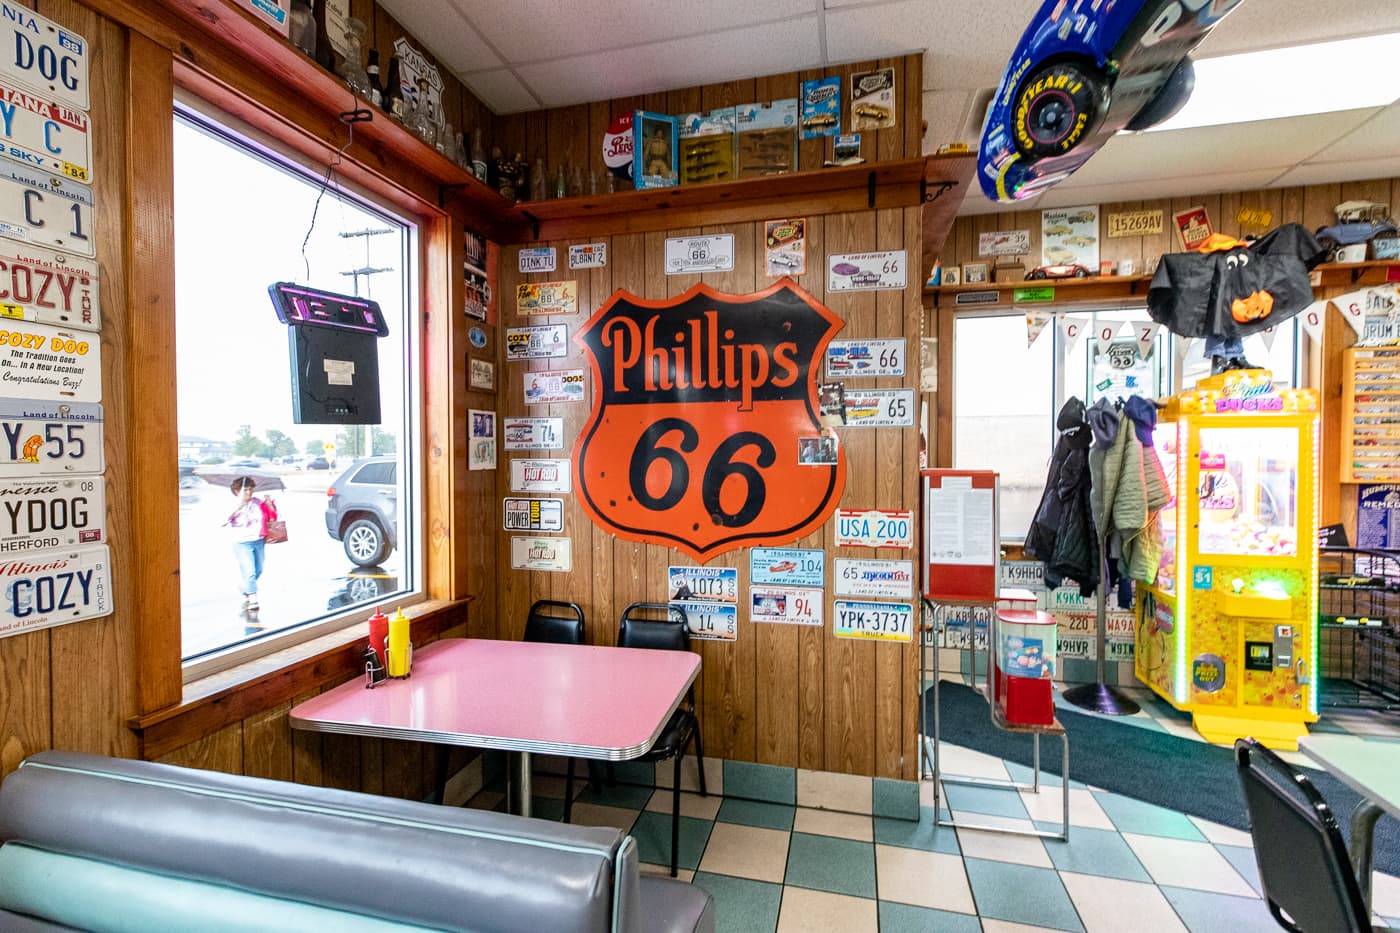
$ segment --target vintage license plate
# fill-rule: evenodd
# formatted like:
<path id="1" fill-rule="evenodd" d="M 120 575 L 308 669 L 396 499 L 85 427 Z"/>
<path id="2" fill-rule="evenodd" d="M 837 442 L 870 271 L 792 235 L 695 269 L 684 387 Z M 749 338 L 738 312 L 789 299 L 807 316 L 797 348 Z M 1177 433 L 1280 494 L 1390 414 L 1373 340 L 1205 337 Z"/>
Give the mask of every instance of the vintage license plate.
<path id="1" fill-rule="evenodd" d="M 513 459 L 511 463 L 511 490 L 519 492 L 542 492 L 571 493 L 570 461 L 561 459 Z"/>
<path id="2" fill-rule="evenodd" d="M 901 377 L 905 375 L 905 340 L 897 339 L 863 340 L 836 340 L 829 344 L 826 353 L 826 375 L 828 379 L 848 377 Z"/>
<path id="3" fill-rule="evenodd" d="M 0 555 L 59 549 L 69 549 L 82 545 L 102 543 L 105 539 L 105 484 L 101 475 L 0 481 Z"/>
<path id="4" fill-rule="evenodd" d="M 845 427 L 908 427 L 914 424 L 914 389 L 858 390 L 847 387 L 844 393 Z"/>
<path id="5" fill-rule="evenodd" d="M 563 500 L 550 498 L 505 498 L 503 506 L 503 526 L 504 530 L 555 533 L 563 531 Z"/>
<path id="6" fill-rule="evenodd" d="M 750 590 L 750 621 L 757 623 L 774 623 L 819 626 L 824 625 L 823 612 L 824 593 L 817 589 L 789 589 L 752 586 Z"/>
<path id="7" fill-rule="evenodd" d="M 82 402 L 95 402 L 101 399 L 101 373 L 100 342 L 96 334 L 82 331 L 70 331 L 44 324 L 16 321 L 0 322 L 0 392 L 9 397 Z"/>
<path id="8" fill-rule="evenodd" d="M 112 614 L 113 610 L 109 547 L 101 545 L 67 552 L 47 553 L 0 560 L 0 637 Z"/>
<path id="9" fill-rule="evenodd" d="M 51 102 L 22 89 L 0 82 L 0 154 L 13 161 L 87 184 L 91 184 L 91 143 L 88 118 L 85 113 L 70 106 Z"/>
<path id="10" fill-rule="evenodd" d="M 514 536 L 511 541 L 512 568 L 537 571 L 568 572 L 572 570 L 572 555 L 571 538 L 522 537 Z"/>
<path id="11" fill-rule="evenodd" d="M 824 587 L 824 551 L 816 549 L 754 548 L 750 551 L 750 582 L 755 585 L 764 584 L 806 587 Z"/>
<path id="12" fill-rule="evenodd" d="M 717 271 L 732 271 L 734 267 L 734 237 L 732 233 L 708 236 L 669 238 L 664 241 L 664 270 L 666 275 L 698 273 Z"/>
<path id="13" fill-rule="evenodd" d="M 912 641 L 912 624 L 913 610 L 911 604 L 836 600 L 834 604 L 835 622 L 834 633 L 837 637 L 861 639 L 908 642 Z"/>
<path id="14" fill-rule="evenodd" d="M 564 403 L 583 401 L 586 375 L 583 369 L 552 371 L 532 371 L 523 374 L 523 380 L 526 404 Z"/>
<path id="15" fill-rule="evenodd" d="M 568 354 L 567 325 L 559 324 L 508 328 L 506 334 L 505 354 L 508 361 L 561 357 Z"/>
<path id="16" fill-rule="evenodd" d="M 828 291 L 882 290 L 905 289 L 907 282 L 907 267 L 906 250 L 849 254 L 833 254 L 828 257 Z"/>
<path id="17" fill-rule="evenodd" d="M 734 641 L 737 637 L 737 605 L 733 603 L 706 601 L 672 601 L 671 605 L 682 608 L 686 614 L 687 624 L 692 637 L 700 639 Z"/>
<path id="18" fill-rule="evenodd" d="M 563 419 L 555 417 L 505 418 L 503 424 L 504 446 L 506 450 L 563 450 L 562 427 Z"/>
<path id="19" fill-rule="evenodd" d="M 91 188 L 46 172 L 20 165 L 4 165 L 0 170 L 0 236 L 87 257 L 95 256 L 93 192 Z"/>
<path id="20" fill-rule="evenodd" d="M 693 566 L 671 565 L 668 572 L 670 600 L 674 602 L 683 602 L 687 600 L 695 600 L 736 603 L 738 598 L 738 568 L 726 567 L 710 568 Z"/>
<path id="21" fill-rule="evenodd" d="M 834 567 L 834 590 L 837 595 L 896 598 L 913 598 L 913 566 L 911 561 L 853 559 L 837 558 Z"/>
<path id="22" fill-rule="evenodd" d="M 837 509 L 837 534 L 836 547 L 863 547 L 880 548 L 891 547 L 908 548 L 913 546 L 913 511 L 853 510 Z"/>
<path id="23" fill-rule="evenodd" d="M 576 269 L 603 268 L 607 263 L 607 242 L 602 242 L 588 244 L 572 245 L 568 247 L 568 256 L 569 268 Z"/>
<path id="24" fill-rule="evenodd" d="M 104 470 L 103 412 L 101 404 L 55 402 L 0 398 L 0 477 L 29 477 L 42 475 L 99 474 Z"/>
<path id="25" fill-rule="evenodd" d="M 518 258 L 518 272 L 523 273 L 533 273 L 554 272 L 556 267 L 556 251 L 554 247 L 527 247 L 519 249 Z"/>
<path id="26" fill-rule="evenodd" d="M 578 292 L 576 279 L 563 281 L 524 283 L 518 284 L 516 293 L 517 311 L 521 316 L 576 314 L 578 309 Z"/>
<path id="27" fill-rule="evenodd" d="M 95 331 L 100 329 L 99 265 L 91 260 L 31 247 L 6 248 L 4 241 L 0 241 L 0 317 Z"/>
<path id="28" fill-rule="evenodd" d="M 84 38 L 10 0 L 0 0 L 0 77 L 23 85 L 57 101 L 85 111 L 90 108 L 90 94 L 88 44 Z"/>

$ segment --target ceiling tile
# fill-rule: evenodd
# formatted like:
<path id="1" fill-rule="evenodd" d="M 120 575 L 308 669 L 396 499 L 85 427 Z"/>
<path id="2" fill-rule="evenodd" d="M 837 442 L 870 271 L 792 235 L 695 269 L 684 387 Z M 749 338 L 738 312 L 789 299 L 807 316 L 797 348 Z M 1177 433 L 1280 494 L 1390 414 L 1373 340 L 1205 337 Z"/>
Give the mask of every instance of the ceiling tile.
<path id="1" fill-rule="evenodd" d="M 425 48 L 451 71 L 458 74 L 503 66 L 502 62 L 449 0 L 379 0 L 380 4 Z"/>
<path id="2" fill-rule="evenodd" d="M 1389 179 L 1400 175 L 1400 154 L 1381 158 L 1343 163 L 1326 162 L 1306 163 L 1295 167 L 1280 178 L 1276 185 L 1285 186 L 1307 185 L 1375 179 Z"/>
<path id="3" fill-rule="evenodd" d="M 1196 57 L 1208 57 L 1253 50 L 1400 31 L 1400 3 L 1389 0 L 1302 0 L 1254 0 L 1240 6 L 1215 28 L 1197 50 Z"/>
<path id="4" fill-rule="evenodd" d="M 923 87 L 931 90 L 993 87 L 998 83 L 1020 33 L 987 27 L 988 23 L 1017 20 L 1025 14 L 1026 3 L 1013 0 L 973 3 L 919 0 L 907 0 L 872 7 L 832 10 L 826 12 L 828 61 L 836 62 L 861 60 L 926 48 Z M 1018 9 L 1018 13 L 999 16 L 993 11 L 997 7 Z"/>
<path id="5" fill-rule="evenodd" d="M 969 111 L 977 95 L 971 90 L 923 91 L 923 114 L 927 127 L 923 140 L 923 152 L 934 153 L 940 145 L 952 142 L 964 142 L 976 149 L 980 132 L 980 120 L 977 129 L 967 130 L 972 122 L 969 118 Z"/>
<path id="6" fill-rule="evenodd" d="M 792 20 L 732 31 L 721 36 L 709 35 L 639 46 L 624 53 L 606 52 L 519 67 L 520 76 L 543 98 L 546 106 L 557 106 L 698 85 L 747 77 L 798 70 L 820 59 L 817 17 L 813 15 Z"/>
<path id="7" fill-rule="evenodd" d="M 1278 167 L 1245 171 L 1200 174 L 1182 178 L 1146 179 L 1130 183 L 1074 185 L 1077 176 L 1056 186 L 1037 198 L 1008 205 L 986 199 L 978 190 L 969 192 L 959 212 L 959 216 L 1010 212 L 1018 210 L 1033 210 L 1077 205 L 1167 198 L 1188 195 L 1204 195 L 1219 192 L 1252 190 L 1267 187 L 1281 173 Z"/>
<path id="8" fill-rule="evenodd" d="M 1365 160 L 1389 157 L 1400 148 L 1400 104 L 1392 104 L 1360 126 L 1310 158 L 1311 162 L 1332 162 L 1348 160 Z"/>
<path id="9" fill-rule="evenodd" d="M 816 16 L 814 0 L 606 0 L 579 2 L 575 0 L 516 0 L 508 5 L 495 0 L 431 0 L 435 3 L 455 2 L 509 63 L 536 63 L 616 49 L 766 23 L 775 24 L 800 15 Z M 766 65 L 764 58 L 777 49 L 751 46 L 753 57 L 742 73 L 769 73 L 784 70 Z M 804 67 L 820 61 L 819 56 L 804 59 Z"/>
<path id="10" fill-rule="evenodd" d="M 474 73 L 463 78 L 468 87 L 496 114 L 505 114 L 538 109 L 541 105 L 525 86 L 506 68 L 491 71 Z"/>

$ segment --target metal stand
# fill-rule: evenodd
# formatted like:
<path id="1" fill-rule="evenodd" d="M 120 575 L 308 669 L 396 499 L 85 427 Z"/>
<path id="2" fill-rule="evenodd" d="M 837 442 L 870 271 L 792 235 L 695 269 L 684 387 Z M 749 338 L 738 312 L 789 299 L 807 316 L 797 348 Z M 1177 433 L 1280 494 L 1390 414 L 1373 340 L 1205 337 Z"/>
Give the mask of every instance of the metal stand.
<path id="1" fill-rule="evenodd" d="M 1140 705 L 1114 687 L 1105 683 L 1106 643 L 1107 560 L 1105 548 L 1106 540 L 1100 537 L 1099 545 L 1101 580 L 1097 590 L 1096 620 L 1097 624 L 1097 652 L 1096 683 L 1080 685 L 1063 691 L 1063 697 L 1067 702 L 1090 711 L 1110 715 L 1134 715 L 1140 711 Z"/>

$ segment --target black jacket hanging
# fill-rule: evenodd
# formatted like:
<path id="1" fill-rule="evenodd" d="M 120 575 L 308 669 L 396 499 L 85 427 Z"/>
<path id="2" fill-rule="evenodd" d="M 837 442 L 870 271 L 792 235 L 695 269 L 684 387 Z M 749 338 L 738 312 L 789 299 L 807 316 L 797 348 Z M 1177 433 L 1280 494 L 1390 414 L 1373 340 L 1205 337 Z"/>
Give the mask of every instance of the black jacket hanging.
<path id="1" fill-rule="evenodd" d="M 1070 398 L 1059 412 L 1056 425 L 1061 433 L 1053 454 L 1045 490 L 1026 539 L 1024 550 L 1027 556 L 1046 564 L 1046 584 L 1052 588 L 1063 585 L 1066 578 L 1078 582 L 1081 594 L 1086 597 L 1094 594 L 1100 579 L 1099 549 L 1090 502 L 1091 483 L 1087 457 L 1092 438 L 1085 417 L 1085 407 L 1078 398 Z"/>

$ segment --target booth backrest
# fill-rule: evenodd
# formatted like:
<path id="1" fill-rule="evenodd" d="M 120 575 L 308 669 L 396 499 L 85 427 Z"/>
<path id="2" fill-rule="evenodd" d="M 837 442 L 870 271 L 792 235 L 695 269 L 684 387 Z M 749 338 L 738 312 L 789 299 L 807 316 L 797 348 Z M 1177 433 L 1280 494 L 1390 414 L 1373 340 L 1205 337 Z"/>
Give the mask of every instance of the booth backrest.
<path id="1" fill-rule="evenodd" d="M 28 759 L 0 786 L 0 910 L 82 929 L 416 929 L 491 931 L 622 931 L 702 928 L 643 916 L 635 842 L 619 830 L 583 827 L 160 764 L 47 751 Z M 667 890 L 658 903 L 705 894 Z M 282 918 L 268 927 L 248 921 L 260 914 Z M 712 906 L 702 903 L 708 924 L 714 923 Z"/>

